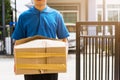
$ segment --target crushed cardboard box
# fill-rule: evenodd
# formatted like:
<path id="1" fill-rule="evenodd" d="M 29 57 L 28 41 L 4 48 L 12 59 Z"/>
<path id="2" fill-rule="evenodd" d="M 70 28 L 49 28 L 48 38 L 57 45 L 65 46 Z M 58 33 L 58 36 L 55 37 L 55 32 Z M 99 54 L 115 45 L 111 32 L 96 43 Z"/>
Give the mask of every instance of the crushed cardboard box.
<path id="1" fill-rule="evenodd" d="M 55 73 L 66 72 L 66 62 L 67 48 L 66 43 L 55 39 L 56 40 L 52 39 L 48 39 L 40 36 L 36 36 L 32 37 L 19 40 L 16 41 L 16 45 L 14 47 L 15 70 L 15 74 L 38 74 L 51 73 Z"/>

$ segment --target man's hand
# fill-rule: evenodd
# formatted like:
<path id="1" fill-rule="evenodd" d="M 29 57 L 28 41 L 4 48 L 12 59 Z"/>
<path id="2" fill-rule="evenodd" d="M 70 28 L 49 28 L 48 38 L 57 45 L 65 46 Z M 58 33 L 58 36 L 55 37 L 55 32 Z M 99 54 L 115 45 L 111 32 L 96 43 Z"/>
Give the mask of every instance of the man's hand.
<path id="1" fill-rule="evenodd" d="M 65 38 L 60 40 L 64 41 L 62 42 L 68 42 L 67 38 Z"/>

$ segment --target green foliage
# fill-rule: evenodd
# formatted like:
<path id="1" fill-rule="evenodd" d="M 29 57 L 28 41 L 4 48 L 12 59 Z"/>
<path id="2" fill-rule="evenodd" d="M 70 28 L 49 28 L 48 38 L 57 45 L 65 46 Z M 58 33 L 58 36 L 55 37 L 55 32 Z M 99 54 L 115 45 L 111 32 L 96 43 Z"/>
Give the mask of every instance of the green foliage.
<path id="1" fill-rule="evenodd" d="M 11 14 L 12 12 L 10 4 L 10 0 L 4 0 L 5 2 L 5 23 L 8 24 L 9 24 L 9 23 L 11 20 Z M 2 25 L 2 1 L 0 1 L 0 25 Z"/>

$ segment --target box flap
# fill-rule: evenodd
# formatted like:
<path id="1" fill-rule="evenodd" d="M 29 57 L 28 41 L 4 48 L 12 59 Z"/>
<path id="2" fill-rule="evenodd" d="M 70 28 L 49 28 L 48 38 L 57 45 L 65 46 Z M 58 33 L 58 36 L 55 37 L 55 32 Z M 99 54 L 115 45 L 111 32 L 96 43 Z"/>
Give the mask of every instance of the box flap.
<path id="1" fill-rule="evenodd" d="M 45 41 L 44 40 L 46 39 L 39 39 L 35 40 L 29 41 L 28 42 L 17 45 L 14 46 L 15 49 L 23 49 L 32 48 L 30 49 L 35 48 L 45 48 L 46 44 L 45 46 Z"/>
<path id="2" fill-rule="evenodd" d="M 25 43 L 33 40 L 40 39 L 49 39 L 49 38 L 42 36 L 36 35 L 36 36 L 25 38 L 18 40 L 17 39 L 15 45 L 17 45 Z"/>

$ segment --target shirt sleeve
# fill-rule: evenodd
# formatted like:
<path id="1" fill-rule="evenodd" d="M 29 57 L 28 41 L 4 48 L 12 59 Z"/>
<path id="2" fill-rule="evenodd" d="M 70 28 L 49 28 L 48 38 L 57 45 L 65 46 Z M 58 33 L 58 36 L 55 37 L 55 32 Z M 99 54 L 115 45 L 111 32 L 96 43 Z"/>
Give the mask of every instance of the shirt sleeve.
<path id="1" fill-rule="evenodd" d="M 16 24 L 15 29 L 12 35 L 12 38 L 16 40 L 18 40 L 24 38 L 25 38 L 25 31 L 23 27 L 22 16 L 20 16 L 17 23 Z"/>
<path id="2" fill-rule="evenodd" d="M 59 13 L 57 18 L 58 22 L 57 26 L 58 24 L 57 31 L 57 37 L 60 39 L 67 38 L 69 35 L 68 29 L 66 27 L 64 23 L 64 21 L 62 15 Z"/>

